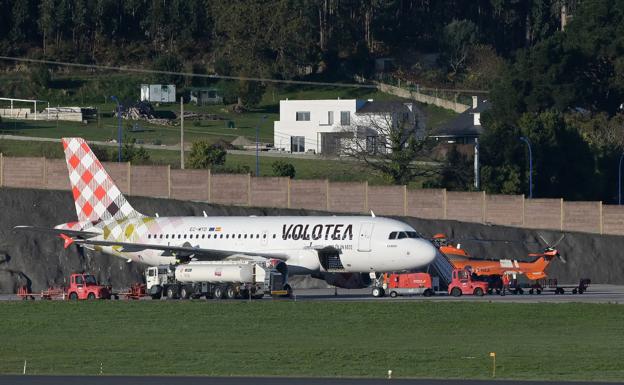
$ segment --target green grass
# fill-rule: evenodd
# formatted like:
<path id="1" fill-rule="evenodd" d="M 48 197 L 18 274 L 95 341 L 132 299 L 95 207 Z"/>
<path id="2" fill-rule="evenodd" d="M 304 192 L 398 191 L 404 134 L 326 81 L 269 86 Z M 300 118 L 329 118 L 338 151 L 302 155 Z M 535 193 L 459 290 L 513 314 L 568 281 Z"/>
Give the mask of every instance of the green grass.
<path id="1" fill-rule="evenodd" d="M 294 165 L 296 170 L 296 179 L 327 179 L 331 181 L 367 181 L 372 185 L 382 185 L 390 183 L 387 179 L 380 175 L 364 168 L 360 163 L 346 160 L 308 159 L 292 157 L 291 158 L 260 156 L 260 176 L 274 176 L 272 166 L 276 160 L 283 160 Z M 54 142 L 46 142 L 11 140 L 2 139 L 0 143 L 0 151 L 4 156 L 15 157 L 43 157 L 61 159 L 64 155 L 61 144 Z M 226 157 L 226 164 L 222 167 L 216 167 L 214 172 L 246 172 L 255 173 L 255 154 L 245 155 L 229 153 Z M 174 168 L 180 168 L 180 151 L 147 149 L 150 156 L 150 164 L 170 165 Z M 410 183 L 410 187 L 420 187 L 425 178 L 418 178 Z M 116 147 L 107 147 L 112 152 Z M 187 160 L 189 155 L 187 150 L 186 154 Z"/>
<path id="2" fill-rule="evenodd" d="M 491 374 L 490 351 L 497 354 L 497 378 L 556 380 L 624 380 L 624 312 L 620 305 L 574 304 L 517 304 L 406 302 L 255 302 L 217 303 L 212 301 L 174 302 L 76 302 L 0 302 L 0 374 L 20 373 L 26 359 L 29 374 L 99 374 L 101 362 L 104 374 L 113 374 L 335 376 L 383 377 L 390 368 L 394 377 L 469 378 L 488 378 Z"/>

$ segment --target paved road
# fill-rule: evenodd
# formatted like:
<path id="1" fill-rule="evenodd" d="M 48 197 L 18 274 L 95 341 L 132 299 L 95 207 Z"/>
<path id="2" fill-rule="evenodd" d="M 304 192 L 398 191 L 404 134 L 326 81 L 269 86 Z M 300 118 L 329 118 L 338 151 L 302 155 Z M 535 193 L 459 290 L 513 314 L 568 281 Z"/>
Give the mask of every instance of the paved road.
<path id="1" fill-rule="evenodd" d="M 481 297 L 470 296 L 454 297 L 446 295 L 438 295 L 431 297 L 413 296 L 392 298 L 388 297 L 378 298 L 371 297 L 370 289 L 357 289 L 353 290 L 337 289 L 335 296 L 334 289 L 303 289 L 295 290 L 295 301 L 374 301 L 379 302 L 384 301 L 397 302 L 414 301 L 450 301 L 473 302 L 498 302 L 521 303 L 568 303 L 572 302 L 624 304 L 624 286 L 616 285 L 592 285 L 587 292 L 581 295 L 574 295 L 570 293 L 562 295 L 556 295 L 551 292 L 545 292 L 539 295 L 509 295 L 504 296 L 496 295 L 488 295 Z M 16 300 L 20 299 L 14 294 L 1 294 L 0 300 Z M 271 301 L 271 298 L 267 297 L 263 301 Z M 152 301 L 147 296 L 144 300 Z"/>
<path id="2" fill-rule="evenodd" d="M 146 376 L 142 377 L 134 376 L 17 376 L 0 376 L 0 385 L 82 385 L 86 384 L 93 385 L 317 385 L 370 385 L 385 384 L 414 385 L 554 385 L 609 384 L 619 384 L 614 382 L 605 383 L 597 382 L 563 382 L 494 380 L 440 380 L 418 379 L 368 379 L 346 378 L 337 379 L 331 378 L 300 378 L 278 377 L 188 377 Z"/>

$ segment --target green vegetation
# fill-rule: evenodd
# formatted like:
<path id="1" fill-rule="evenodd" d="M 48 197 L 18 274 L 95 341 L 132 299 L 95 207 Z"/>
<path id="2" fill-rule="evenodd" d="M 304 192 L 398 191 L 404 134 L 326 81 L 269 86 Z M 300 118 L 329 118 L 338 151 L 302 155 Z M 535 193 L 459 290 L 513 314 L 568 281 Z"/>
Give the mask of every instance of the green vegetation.
<path id="1" fill-rule="evenodd" d="M 20 373 L 26 359 L 29 374 L 99 374 L 101 363 L 104 374 L 345 376 L 383 377 L 390 368 L 394 377 L 467 378 L 487 378 L 491 376 L 490 352 L 497 352 L 497 378 L 556 380 L 623 380 L 624 313 L 619 305 L 575 304 L 518 304 L 411 302 L 384 303 L 277 302 L 272 301 L 224 303 L 205 301 L 170 302 L 104 302 L 82 303 L 56 302 L 6 302 L 0 304 L 0 337 L 3 347 L 0 351 L 0 374 Z"/>

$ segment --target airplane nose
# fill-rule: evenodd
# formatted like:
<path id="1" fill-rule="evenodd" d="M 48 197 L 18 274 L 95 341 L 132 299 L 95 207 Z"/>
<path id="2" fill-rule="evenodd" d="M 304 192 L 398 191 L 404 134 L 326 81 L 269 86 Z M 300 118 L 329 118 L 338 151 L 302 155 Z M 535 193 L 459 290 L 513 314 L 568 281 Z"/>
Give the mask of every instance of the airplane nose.
<path id="1" fill-rule="evenodd" d="M 415 239 L 416 243 L 415 252 L 416 250 L 415 256 L 416 255 L 420 263 L 424 266 L 430 264 L 435 258 L 437 253 L 437 249 L 427 240 L 423 239 Z"/>

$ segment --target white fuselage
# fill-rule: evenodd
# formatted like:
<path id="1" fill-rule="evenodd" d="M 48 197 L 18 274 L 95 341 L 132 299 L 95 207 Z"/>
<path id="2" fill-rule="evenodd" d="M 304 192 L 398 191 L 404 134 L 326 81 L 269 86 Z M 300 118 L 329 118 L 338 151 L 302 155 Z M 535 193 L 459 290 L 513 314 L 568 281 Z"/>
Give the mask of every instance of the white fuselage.
<path id="1" fill-rule="evenodd" d="M 290 273 L 304 274 L 326 270 L 319 261 L 318 250 L 330 246 L 340 252 L 339 256 L 344 272 L 377 272 L 411 270 L 425 266 L 434 260 L 436 250 L 428 240 L 414 237 L 415 231 L 405 223 L 387 218 L 359 216 L 309 216 L 251 217 L 147 217 L 99 223 L 96 227 L 83 229 L 87 231 L 96 231 L 102 234 L 94 239 L 132 243 L 195 247 L 205 249 L 234 252 L 238 254 L 280 259 L 287 263 Z M 176 257 L 158 250 L 148 249 L 136 252 L 123 252 L 117 247 L 99 247 L 103 252 L 150 265 L 157 265 L 175 263 Z M 389 239 L 392 232 L 410 233 L 412 237 Z"/>

